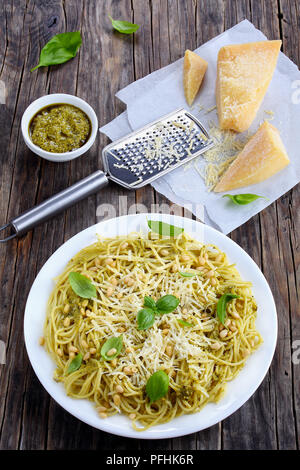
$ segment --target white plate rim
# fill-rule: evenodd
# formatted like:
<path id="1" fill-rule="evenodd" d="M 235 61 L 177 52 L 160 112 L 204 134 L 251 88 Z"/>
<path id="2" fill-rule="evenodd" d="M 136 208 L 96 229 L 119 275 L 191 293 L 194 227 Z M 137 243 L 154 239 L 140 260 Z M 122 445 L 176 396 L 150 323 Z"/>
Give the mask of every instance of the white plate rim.
<path id="1" fill-rule="evenodd" d="M 122 216 L 100 222 L 85 229 L 75 235 L 58 248 L 48 259 L 37 275 L 29 293 L 25 308 L 24 323 L 24 334 L 26 350 L 32 366 L 40 382 L 53 399 L 68 412 L 83 422 L 96 428 L 120 436 L 141 439 L 162 439 L 178 437 L 197 432 L 212 426 L 225 419 L 239 409 L 253 394 L 257 390 L 267 373 L 273 358 L 276 346 L 278 326 L 276 308 L 271 290 L 264 276 L 255 262 L 238 244 L 228 237 L 215 229 L 200 222 L 180 216 L 154 213 L 141 213 Z M 91 235 L 96 239 L 96 234 L 108 230 L 110 225 L 119 228 L 124 222 L 128 225 L 137 227 L 129 229 L 138 231 L 141 226 L 145 227 L 148 218 L 159 220 L 179 226 L 192 226 L 201 232 L 218 240 L 211 242 L 218 246 L 222 245 L 221 241 L 238 252 L 249 268 L 255 271 L 259 280 L 268 299 L 268 313 L 271 321 L 268 325 L 267 349 L 265 348 L 266 342 L 248 359 L 246 365 L 235 379 L 227 385 L 230 389 L 243 373 L 243 377 L 249 365 L 258 354 L 263 358 L 263 362 L 255 361 L 259 365 L 263 365 L 256 372 L 256 379 L 253 383 L 249 383 L 247 390 L 239 400 L 234 400 L 232 404 L 224 407 L 224 401 L 228 395 L 228 391 L 218 404 L 208 404 L 200 412 L 175 418 L 171 422 L 156 426 L 142 432 L 138 432 L 133 429 L 128 419 L 119 415 L 104 419 L 99 418 L 94 408 L 92 408 L 94 415 L 83 416 L 84 407 L 86 412 L 93 405 L 87 400 L 79 400 L 68 397 L 65 393 L 62 384 L 56 382 L 50 377 L 45 376 L 45 370 L 40 366 L 38 357 L 44 357 L 47 363 L 52 365 L 52 371 L 55 369 L 53 361 L 43 348 L 40 348 L 37 354 L 38 340 L 42 333 L 41 329 L 39 336 L 35 335 L 35 342 L 32 341 L 32 327 L 36 328 L 36 323 L 40 322 L 40 318 L 32 316 L 34 301 L 35 296 L 43 275 L 53 261 L 66 251 L 77 244 L 80 240 Z M 219 410 L 217 420 L 216 417 L 202 419 L 214 406 Z M 93 242 L 92 238 L 89 242 L 74 250 L 74 254 Z M 71 256 L 64 259 L 65 266 Z M 196 235 L 193 230 L 188 230 L 192 235 Z M 232 260 L 238 265 L 239 261 Z M 79 401 L 85 405 L 78 405 Z M 227 251 L 221 246 L 222 251 Z M 43 322 L 46 317 L 44 312 Z M 209 239 L 204 242 L 209 243 Z"/>

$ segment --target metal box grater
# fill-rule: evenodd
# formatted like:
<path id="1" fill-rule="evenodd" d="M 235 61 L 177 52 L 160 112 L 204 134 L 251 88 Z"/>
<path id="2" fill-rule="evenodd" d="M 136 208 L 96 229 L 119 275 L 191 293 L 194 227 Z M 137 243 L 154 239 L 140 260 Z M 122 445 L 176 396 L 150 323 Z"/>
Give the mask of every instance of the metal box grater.
<path id="1" fill-rule="evenodd" d="M 184 109 L 179 109 L 126 136 L 110 144 L 104 148 L 102 154 L 105 171 L 110 179 L 127 188 L 137 189 L 151 182 L 203 153 L 214 145 L 208 133 L 201 123 L 192 115 Z"/>

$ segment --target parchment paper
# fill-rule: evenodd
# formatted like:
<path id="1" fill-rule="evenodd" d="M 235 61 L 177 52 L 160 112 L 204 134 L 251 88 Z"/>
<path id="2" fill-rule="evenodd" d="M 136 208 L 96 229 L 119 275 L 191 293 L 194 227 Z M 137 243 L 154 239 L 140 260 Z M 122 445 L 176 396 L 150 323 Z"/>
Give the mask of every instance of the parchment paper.
<path id="1" fill-rule="evenodd" d="M 217 228 L 224 233 L 229 233 L 284 194 L 300 181 L 300 101 L 296 95 L 298 85 L 300 88 L 300 73 L 297 67 L 290 59 L 280 52 L 275 72 L 260 109 L 249 131 L 254 133 L 265 118 L 270 118 L 266 111 L 275 112 L 272 122 L 279 130 L 291 162 L 284 170 L 263 182 L 230 192 L 229 194 L 252 193 L 264 196 L 268 199 L 260 199 L 246 206 L 236 206 L 221 194 L 209 192 L 194 165 L 179 168 L 152 183 L 153 187 L 173 202 L 182 206 L 187 206 L 195 215 L 200 216 L 196 211 L 202 203 L 205 207 L 204 222 Z M 127 111 L 99 130 L 113 140 L 117 139 L 157 118 L 178 108 L 183 107 L 190 111 L 208 128 L 209 120 L 218 123 L 216 110 L 207 113 L 207 110 L 215 105 L 215 88 L 217 55 L 220 48 L 227 44 L 250 42 L 268 39 L 248 21 L 245 20 L 194 50 L 208 62 L 208 68 L 199 93 L 191 110 L 185 101 L 182 82 L 183 58 L 131 84 L 118 92 L 116 96 L 127 105 Z M 197 164 L 201 170 L 204 162 L 200 155 Z M 204 108 L 199 112 L 199 104 Z"/>

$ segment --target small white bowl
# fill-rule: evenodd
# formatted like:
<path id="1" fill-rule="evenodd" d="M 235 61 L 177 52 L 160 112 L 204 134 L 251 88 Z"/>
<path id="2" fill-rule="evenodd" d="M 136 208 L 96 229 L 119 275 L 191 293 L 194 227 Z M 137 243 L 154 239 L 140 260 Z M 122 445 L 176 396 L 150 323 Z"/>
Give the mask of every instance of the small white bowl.
<path id="1" fill-rule="evenodd" d="M 94 144 L 98 129 L 98 122 L 96 114 L 90 105 L 82 99 L 72 95 L 59 93 L 57 94 L 51 94 L 40 97 L 29 105 L 22 116 L 21 127 L 23 138 L 26 144 L 33 152 L 41 157 L 54 162 L 63 162 L 75 159 L 86 152 Z M 83 146 L 71 152 L 55 153 L 46 151 L 33 143 L 30 137 L 29 130 L 30 122 L 34 115 L 43 108 L 55 104 L 69 104 L 77 107 L 83 111 L 89 117 L 91 125 L 91 131 L 89 139 Z"/>

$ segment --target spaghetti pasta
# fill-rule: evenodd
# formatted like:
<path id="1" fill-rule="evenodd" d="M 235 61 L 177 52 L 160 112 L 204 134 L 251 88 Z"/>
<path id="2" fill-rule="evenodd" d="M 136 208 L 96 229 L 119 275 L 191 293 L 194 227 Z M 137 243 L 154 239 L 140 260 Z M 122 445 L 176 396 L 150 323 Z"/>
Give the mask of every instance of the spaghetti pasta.
<path id="1" fill-rule="evenodd" d="M 136 232 L 124 237 L 101 239 L 82 250 L 71 259 L 63 273 L 56 280 L 56 285 L 49 299 L 44 332 L 45 346 L 56 364 L 54 379 L 64 384 L 67 393 L 70 397 L 93 400 L 101 418 L 124 412 L 131 420 L 135 430 L 144 430 L 151 426 L 169 421 L 179 415 L 196 412 L 209 402 L 217 402 L 223 395 L 227 382 L 233 379 L 245 364 L 247 356 L 259 346 L 263 340 L 255 327 L 257 307 L 251 291 L 251 283 L 242 280 L 234 265 L 230 265 L 226 255 L 213 245 L 205 245 L 193 239 L 183 232 L 176 238 L 165 238 L 150 232 L 147 238 Z M 173 312 L 157 315 L 152 326 L 145 330 L 138 330 L 137 313 L 143 308 L 145 296 L 156 300 L 169 294 L 179 298 L 179 305 Z M 157 370 L 162 370 L 169 376 L 169 387 L 165 396 L 151 403 L 146 393 L 146 382 Z M 89 279 L 96 288 L 97 295 L 91 299 L 80 298 L 72 289 L 68 278 L 71 272 L 80 273 Z M 123 344 L 121 352 L 111 360 L 105 360 L 101 355 L 101 348 L 107 339 L 122 336 Z M 231 299 L 226 308 L 226 320 L 221 324 L 216 311 L 218 301 L 224 293 L 236 294 L 238 298 Z M 70 364 L 79 354 L 82 361 L 76 370 L 70 369 Z"/>

